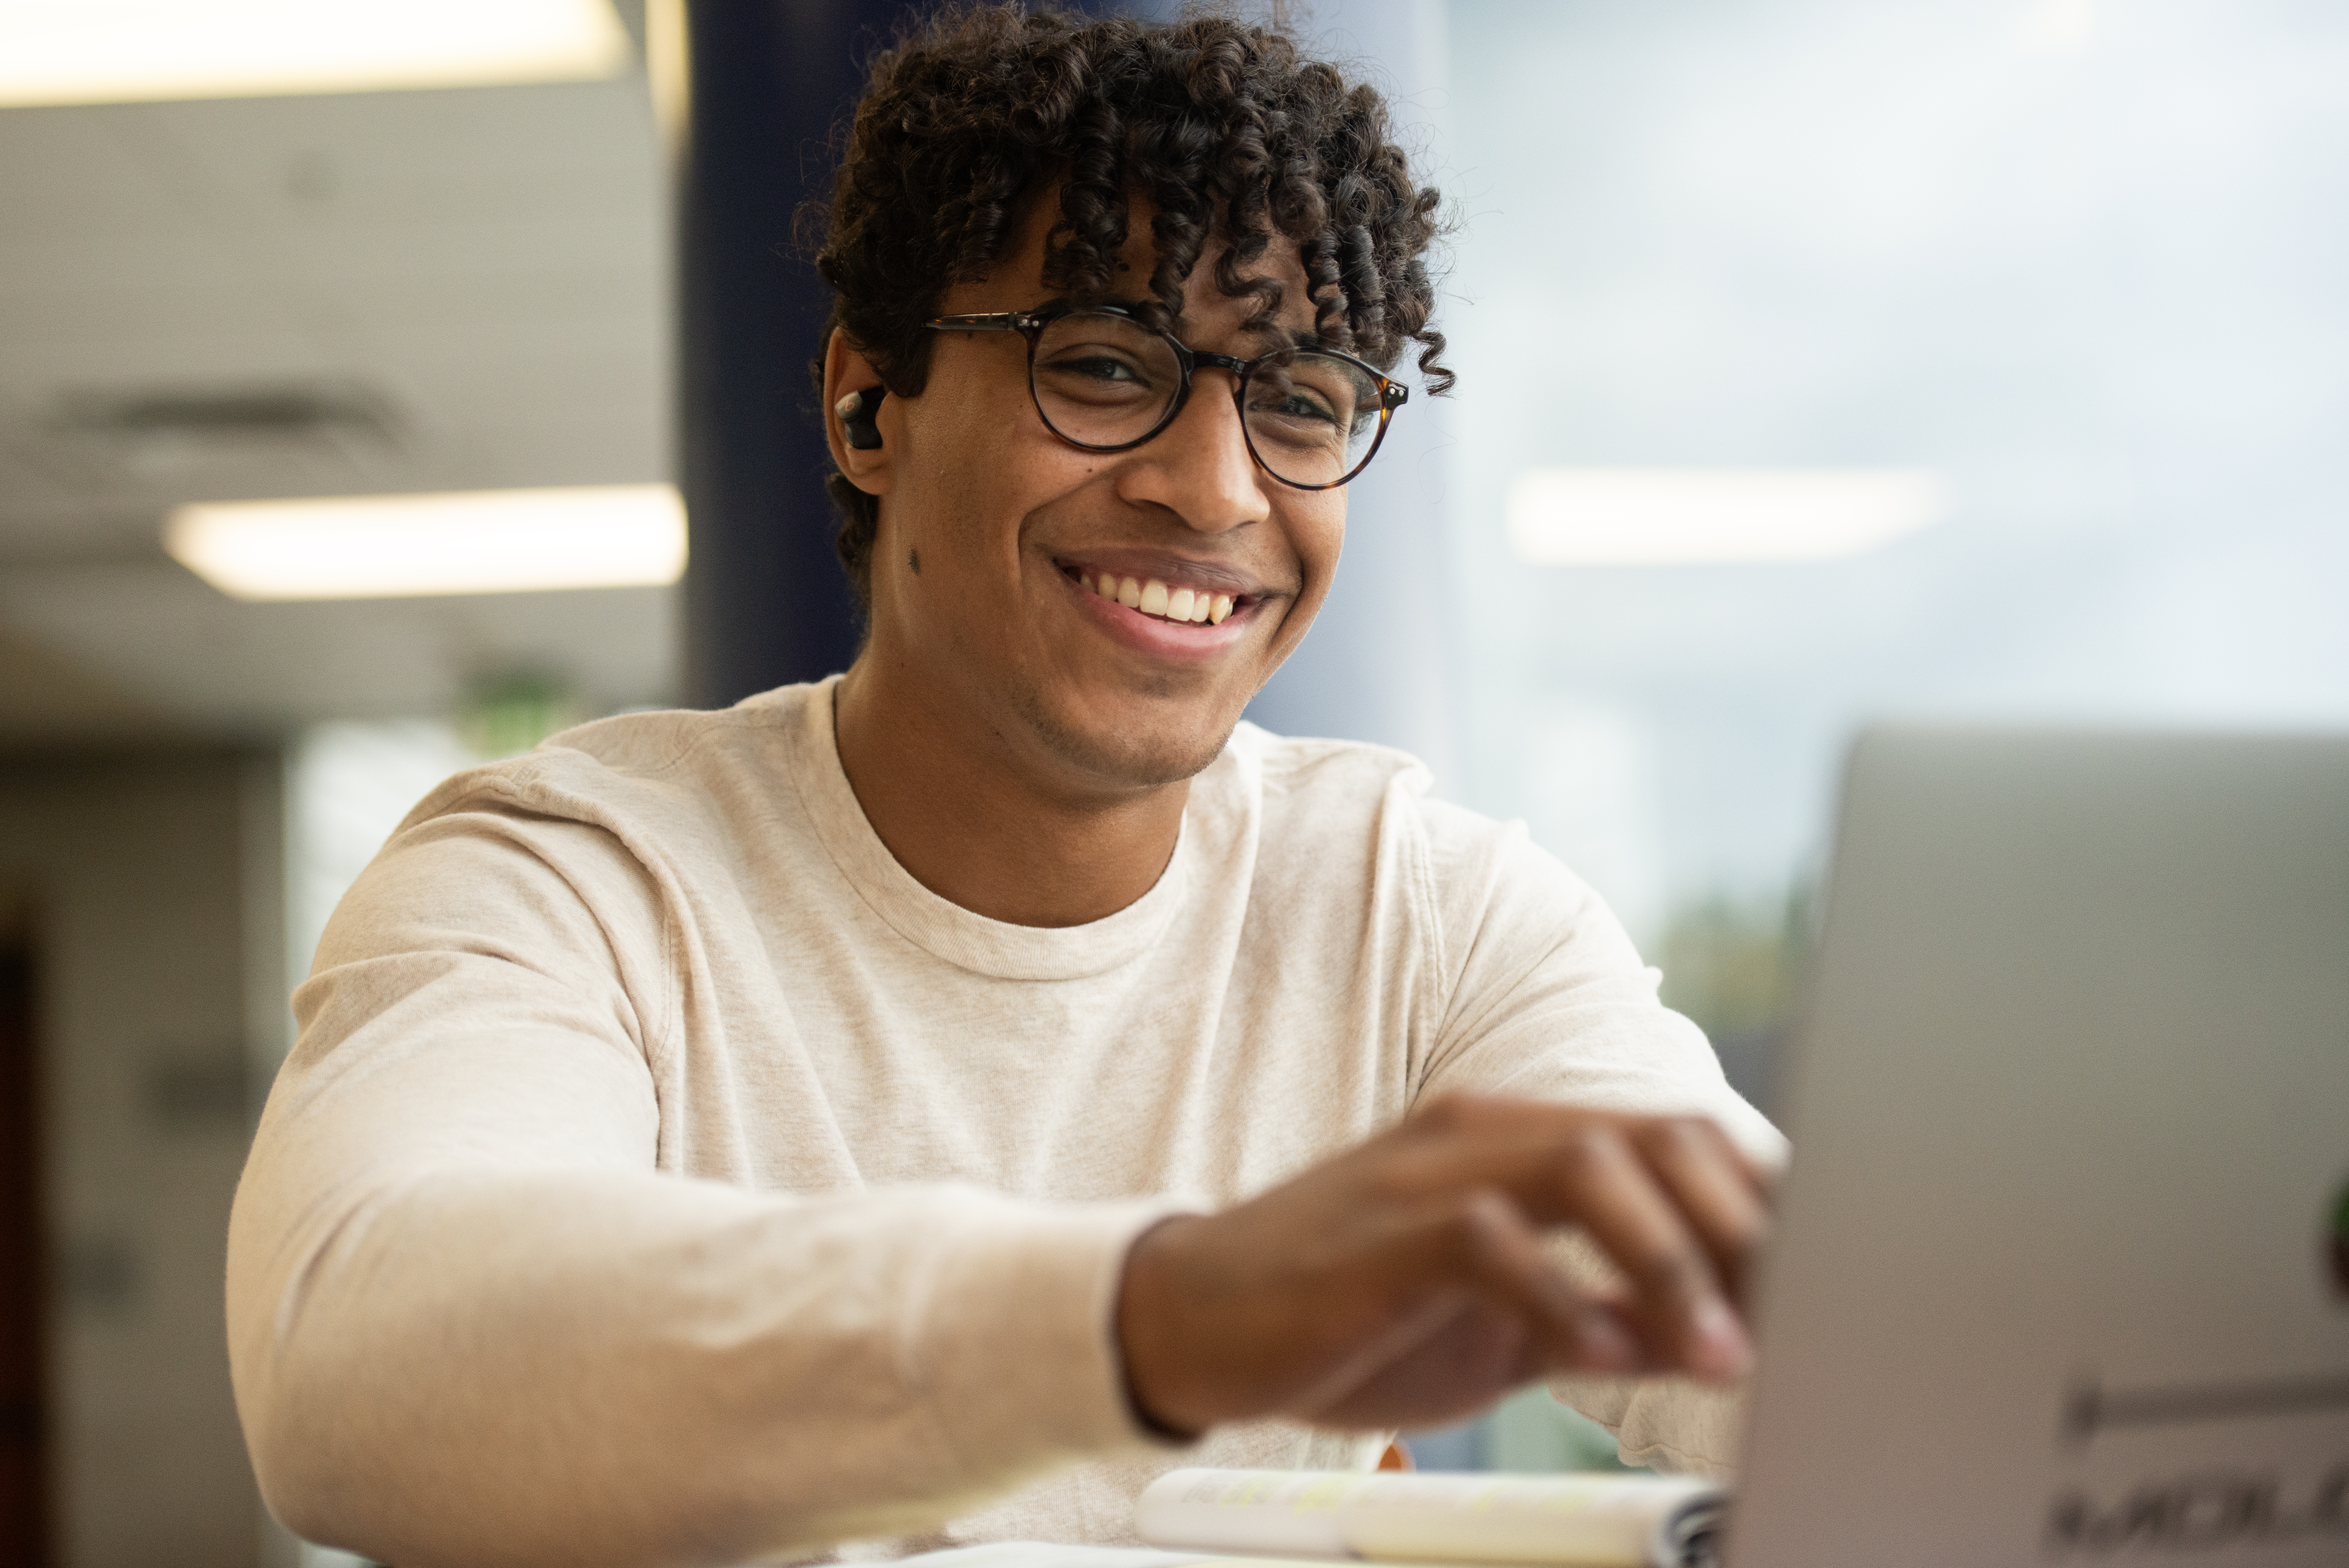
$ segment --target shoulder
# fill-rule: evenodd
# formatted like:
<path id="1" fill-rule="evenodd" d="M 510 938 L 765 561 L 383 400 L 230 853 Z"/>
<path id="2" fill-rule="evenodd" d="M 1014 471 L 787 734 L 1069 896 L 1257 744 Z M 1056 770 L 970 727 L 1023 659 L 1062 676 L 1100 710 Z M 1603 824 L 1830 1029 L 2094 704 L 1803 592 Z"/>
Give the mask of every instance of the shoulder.
<path id="1" fill-rule="evenodd" d="M 1251 774 L 1269 795 L 1310 794 L 1325 804 L 1344 799 L 1375 800 L 1398 784 L 1416 796 L 1423 796 L 1433 783 L 1429 772 L 1417 758 L 1401 750 L 1362 742 L 1280 736 L 1245 721 L 1236 728 L 1211 774 L 1225 769 Z"/>
<path id="2" fill-rule="evenodd" d="M 631 950 L 658 953 L 661 930 L 681 907 L 719 895 L 737 867 L 741 838 L 797 805 L 791 758 L 803 739 L 812 688 L 783 688 L 720 711 L 637 711 L 559 732 L 528 753 L 469 768 L 445 780 L 415 805 L 343 898 L 336 921 L 345 949 L 461 928 L 531 948 L 546 929 L 567 930 L 572 945 L 593 949 L 605 939 Z"/>
<path id="3" fill-rule="evenodd" d="M 1276 854 L 1301 845 L 1324 853 L 1347 841 L 1366 846 L 1381 838 L 1406 843 L 1427 873 L 1442 881 L 1483 885 L 1510 865 L 1537 860 L 1579 890 L 1581 884 L 1531 846 L 1521 823 L 1503 823 L 1434 795 L 1433 774 L 1418 758 L 1404 751 L 1368 742 L 1281 737 L 1245 722 L 1236 730 L 1222 756 L 1200 779 L 1201 791 L 1214 806 L 1242 805 L 1260 815 L 1268 835 L 1265 849 Z"/>
<path id="4" fill-rule="evenodd" d="M 1218 759 L 1197 781 L 1193 795 L 1211 806 L 1237 806 L 1260 817 L 1268 831 L 1278 827 L 1281 837 L 1267 840 L 1267 848 L 1278 849 L 1307 839 L 1323 844 L 1406 827 L 1415 832 L 1433 780 L 1420 760 L 1400 750 L 1365 742 L 1282 737 L 1245 722 L 1237 728 Z"/>
<path id="5" fill-rule="evenodd" d="M 1433 778 L 1419 759 L 1393 748 L 1362 742 L 1284 738 L 1244 723 L 1200 783 L 1207 811 L 1236 814 L 1251 826 L 1255 880 L 1259 892 L 1293 909 L 1309 902 L 1326 918 L 1345 919 L 1348 908 L 1379 909 L 1371 919 L 1424 933 L 1452 968 L 1459 942 L 1477 928 L 1506 889 L 1537 889 L 1533 902 L 1552 923 L 1568 923 L 1588 893 L 1578 880 L 1529 842 L 1521 824 L 1501 822 L 1433 795 Z"/>
<path id="6" fill-rule="evenodd" d="M 460 772 L 420 800 L 402 825 L 403 831 L 439 817 L 468 813 L 515 814 L 579 822 L 632 838 L 638 832 L 709 824 L 747 794 L 768 794 L 787 781 L 812 702 L 825 690 L 820 686 L 790 686 L 758 695 L 729 709 L 642 711 L 599 720 L 559 732 L 529 753 Z"/>
<path id="7" fill-rule="evenodd" d="M 732 895 L 749 839 L 792 836 L 791 825 L 804 818 L 796 753 L 804 747 L 811 687 L 770 691 L 728 710 L 644 711 L 602 720 L 556 734 L 530 753 L 464 770 L 445 780 L 413 807 L 378 856 L 367 885 L 380 888 L 396 866 L 427 899 L 500 898 L 543 904 L 534 888 L 557 888 L 615 919 L 657 923 L 686 905 Z"/>

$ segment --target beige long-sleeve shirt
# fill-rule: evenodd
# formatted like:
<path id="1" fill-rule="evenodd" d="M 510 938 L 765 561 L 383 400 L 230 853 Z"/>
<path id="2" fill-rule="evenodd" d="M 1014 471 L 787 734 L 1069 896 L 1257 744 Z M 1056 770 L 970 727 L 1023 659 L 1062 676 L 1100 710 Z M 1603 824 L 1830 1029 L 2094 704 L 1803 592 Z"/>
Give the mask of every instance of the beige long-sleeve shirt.
<path id="1" fill-rule="evenodd" d="M 1432 1094 L 1463 1089 L 1715 1116 L 1746 1146 L 1773 1154 L 1777 1135 L 1727 1086 L 1702 1034 L 1656 1002 L 1655 980 L 1597 898 L 1520 832 L 1425 798 L 1425 773 L 1395 752 L 1240 731 L 1193 787 L 1171 864 L 1137 903 L 1090 926 L 1037 929 L 989 921 L 921 888 L 873 834 L 839 765 L 829 684 L 778 690 L 726 711 L 633 715 L 574 730 L 526 757 L 457 775 L 422 802 L 345 898 L 295 1000 L 302 1034 L 271 1096 L 231 1222 L 228 1306 L 235 1389 L 265 1495 L 297 1532 L 405 1564 L 710 1563 L 1010 1538 L 1125 1540 L 1139 1488 L 1173 1463 L 1338 1467 L 1368 1463 L 1383 1439 L 1267 1423 L 1231 1427 L 1178 1451 L 1140 1431 L 1124 1400 L 1110 1318 L 1125 1247 L 1169 1208 L 1227 1206 L 1390 1127 Z M 1722 1412 L 1682 1385 L 1581 1389 L 1632 1453 L 1718 1461 Z"/>

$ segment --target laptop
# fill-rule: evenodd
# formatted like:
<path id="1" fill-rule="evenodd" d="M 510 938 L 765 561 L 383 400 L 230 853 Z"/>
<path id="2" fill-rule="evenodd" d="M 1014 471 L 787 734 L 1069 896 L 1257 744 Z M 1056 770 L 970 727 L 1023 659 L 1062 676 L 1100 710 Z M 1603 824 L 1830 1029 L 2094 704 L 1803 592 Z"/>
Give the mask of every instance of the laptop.
<path id="1" fill-rule="evenodd" d="M 2058 1568 L 2066 1564 L 2349 1564 L 2349 739 L 1882 728 L 1863 734 L 1850 760 L 1810 997 L 1778 1104 L 1796 1152 L 1757 1303 L 1760 1366 L 1726 1541 L 1727 1568 Z"/>

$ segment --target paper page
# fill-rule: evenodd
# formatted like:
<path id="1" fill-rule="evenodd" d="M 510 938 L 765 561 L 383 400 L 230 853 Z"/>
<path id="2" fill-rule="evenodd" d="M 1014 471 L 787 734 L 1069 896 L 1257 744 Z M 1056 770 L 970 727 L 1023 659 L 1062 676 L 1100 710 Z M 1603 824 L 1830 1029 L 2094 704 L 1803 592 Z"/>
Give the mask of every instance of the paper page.
<path id="1" fill-rule="evenodd" d="M 1367 1558 L 1504 1563 L 1588 1564 L 1592 1568 L 1671 1568 L 1679 1554 L 1668 1547 L 1668 1523 L 1685 1505 L 1720 1496 L 1717 1488 L 1693 1478 L 1593 1474 L 1553 1475 L 1392 1475 L 1352 1501 L 1344 1525 L 1355 1553 Z"/>
<path id="2" fill-rule="evenodd" d="M 1201 1561 L 1200 1552 L 1024 1542 L 1007 1542 L 947 1549 L 907 1556 L 889 1564 L 889 1568 L 1185 1568 Z"/>
<path id="3" fill-rule="evenodd" d="M 1327 1568 L 1324 1563 L 1309 1559 L 1213 1554 L 1198 1550 L 1174 1551 L 1025 1542 L 1010 1542 L 941 1550 L 895 1560 L 885 1568 Z"/>
<path id="4" fill-rule="evenodd" d="M 1154 1545 L 1212 1551 L 1344 1558 L 1353 1554 L 1340 1524 L 1340 1506 L 1378 1479 L 1380 1472 L 1323 1472 L 1185 1469 L 1164 1474 L 1145 1490 L 1137 1505 L 1136 1533 Z"/>
<path id="5" fill-rule="evenodd" d="M 1162 1478 L 1145 1491 L 1137 1511 L 1137 1532 L 1154 1545 L 1216 1551 L 1364 1558 L 1392 1562 L 1571 1564 L 1591 1568 L 1641 1568 L 1681 1562 L 1683 1516 L 1717 1510 L 1721 1490 L 1694 1478 L 1585 1474 L 1532 1475 L 1178 1470 Z"/>

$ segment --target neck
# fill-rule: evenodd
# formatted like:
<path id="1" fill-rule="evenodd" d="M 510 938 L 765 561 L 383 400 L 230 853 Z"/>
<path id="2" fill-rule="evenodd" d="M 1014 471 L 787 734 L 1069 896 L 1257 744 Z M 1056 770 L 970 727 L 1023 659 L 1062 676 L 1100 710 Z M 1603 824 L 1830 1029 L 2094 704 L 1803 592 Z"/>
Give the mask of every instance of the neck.
<path id="1" fill-rule="evenodd" d="M 1082 776 L 1033 737 L 1009 734 L 905 674 L 905 667 L 869 644 L 835 691 L 833 716 L 837 746 L 850 786 L 873 829 L 900 865 L 928 890 L 979 915 L 1013 924 L 1057 928 L 1090 923 L 1126 908 L 1154 887 L 1173 855 L 1188 792 L 1187 781 L 1151 785 L 1123 784 Z"/>

